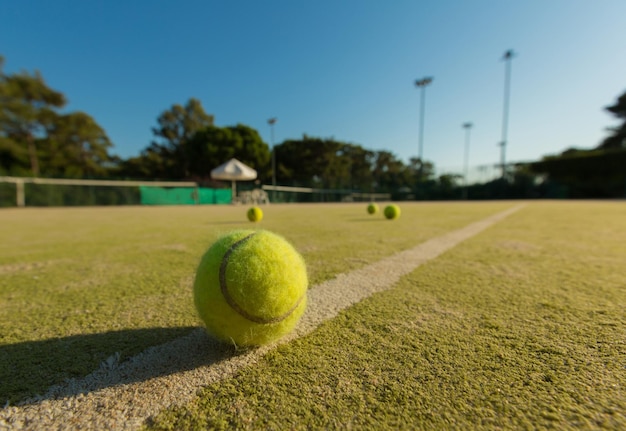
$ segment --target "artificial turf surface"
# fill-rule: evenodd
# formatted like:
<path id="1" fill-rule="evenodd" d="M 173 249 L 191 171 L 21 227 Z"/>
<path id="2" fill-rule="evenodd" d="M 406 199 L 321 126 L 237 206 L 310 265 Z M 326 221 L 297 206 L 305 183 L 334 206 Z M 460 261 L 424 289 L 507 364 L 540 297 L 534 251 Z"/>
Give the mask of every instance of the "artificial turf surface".
<path id="1" fill-rule="evenodd" d="M 148 429 L 556 429 L 626 429 L 626 275 L 623 270 L 626 253 L 626 207 L 623 203 L 579 202 L 533 202 L 519 212 L 414 271 L 391 290 L 374 295 L 342 313 L 307 336 L 276 348 L 253 367 L 242 370 L 235 378 L 206 386 L 193 403 L 170 409 L 149 420 Z"/>
<path id="2" fill-rule="evenodd" d="M 290 240 L 306 259 L 312 286 L 337 274 L 357 268 L 507 208 L 512 203 L 498 202 L 477 204 L 403 204 L 401 218 L 393 221 L 385 220 L 381 214 L 367 215 L 366 204 L 271 205 L 264 208 L 265 216 L 261 224 L 247 222 L 246 207 L 218 206 L 183 207 L 51 208 L 8 209 L 0 211 L 0 236 L 4 239 L 0 252 L 0 365 L 0 402 L 7 400 L 12 404 L 46 391 L 48 387 L 70 378 L 81 378 L 98 368 L 101 362 L 112 356 L 123 360 L 148 348 L 185 335 L 200 324 L 193 307 L 191 287 L 196 267 L 204 251 L 218 235 L 235 228 L 261 228 L 278 232 Z"/>

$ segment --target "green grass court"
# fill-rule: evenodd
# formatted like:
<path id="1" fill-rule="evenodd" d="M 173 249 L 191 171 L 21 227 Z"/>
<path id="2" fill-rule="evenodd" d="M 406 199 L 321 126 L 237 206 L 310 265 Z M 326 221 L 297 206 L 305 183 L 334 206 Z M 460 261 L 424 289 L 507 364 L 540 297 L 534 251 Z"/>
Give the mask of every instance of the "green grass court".
<path id="1" fill-rule="evenodd" d="M 241 369 L 234 377 L 204 386 L 192 402 L 162 411 L 144 423 L 146 429 L 614 429 L 626 428 L 626 206 L 623 202 L 579 201 L 527 201 L 522 209 L 411 272 L 390 289 L 367 298 L 305 336 L 273 348 L 254 365 Z M 472 203 L 403 203 L 401 218 L 389 222 L 381 214 L 367 215 L 366 204 L 265 205 L 263 222 L 250 224 L 243 206 L 7 209 L 0 211 L 0 353 L 0 402 L 15 405 L 71 378 L 82 378 L 97 369 L 104 360 L 118 353 L 122 362 L 149 348 L 185 336 L 201 325 L 192 302 L 191 285 L 200 256 L 218 235 L 234 228 L 265 228 L 285 236 L 303 254 L 309 270 L 310 288 L 339 274 L 360 268 L 519 204 L 505 201 Z"/>

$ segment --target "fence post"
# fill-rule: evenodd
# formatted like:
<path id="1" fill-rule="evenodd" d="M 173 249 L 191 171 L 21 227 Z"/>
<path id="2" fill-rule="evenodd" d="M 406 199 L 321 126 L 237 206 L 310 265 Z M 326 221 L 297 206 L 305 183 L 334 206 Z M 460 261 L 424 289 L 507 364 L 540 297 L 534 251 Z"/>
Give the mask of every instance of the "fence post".
<path id="1" fill-rule="evenodd" d="M 25 205 L 24 181 L 21 179 L 17 179 L 15 180 L 16 190 L 16 203 L 18 207 L 24 207 Z"/>

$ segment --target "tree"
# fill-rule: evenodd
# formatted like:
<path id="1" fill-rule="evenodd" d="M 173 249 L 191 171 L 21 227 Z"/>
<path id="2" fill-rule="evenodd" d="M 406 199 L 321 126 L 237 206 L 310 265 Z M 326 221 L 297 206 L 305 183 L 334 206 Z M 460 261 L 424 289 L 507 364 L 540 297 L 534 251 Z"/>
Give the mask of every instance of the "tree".
<path id="1" fill-rule="evenodd" d="M 411 157 L 409 161 L 408 169 L 413 182 L 420 183 L 428 180 L 435 176 L 435 169 L 433 163 L 426 161 L 422 162 L 418 157 Z"/>
<path id="2" fill-rule="evenodd" d="M 299 140 L 287 140 L 275 147 L 277 168 L 277 179 L 279 183 L 297 186 L 324 188 L 336 187 L 338 178 L 347 178 L 349 174 L 341 171 L 347 169 L 348 164 L 335 159 L 345 157 L 343 150 L 347 144 L 330 139 L 313 138 L 305 135 Z"/>
<path id="3" fill-rule="evenodd" d="M 559 190 L 558 194 L 564 197 L 581 198 L 595 198 L 622 197 L 626 195 L 626 91 L 617 100 L 615 104 L 605 108 L 619 119 L 623 120 L 623 124 L 611 129 L 613 133 L 604 140 L 597 148 L 590 150 L 568 149 L 557 155 L 544 156 L 540 161 L 529 164 L 528 169 L 531 173 L 543 175 L 545 187 L 554 190 Z"/>
<path id="4" fill-rule="evenodd" d="M 86 175 L 91 176 L 105 176 L 113 160 L 108 151 L 112 144 L 104 131 L 91 116 L 82 112 L 63 114 L 58 111 L 66 104 L 65 95 L 48 87 L 39 72 L 32 74 L 25 72 L 9 75 L 2 73 L 3 58 L 0 56 L 0 168 L 6 172 L 18 175 L 82 177 Z"/>
<path id="5" fill-rule="evenodd" d="M 349 159 L 350 188 L 370 192 L 374 190 L 374 182 L 371 174 L 371 170 L 375 157 L 375 152 L 365 149 L 359 145 L 347 144 L 342 149 L 343 156 Z"/>
<path id="6" fill-rule="evenodd" d="M 327 139 L 316 138 L 305 135 L 300 140 L 288 140 L 276 146 L 276 154 L 278 170 L 277 180 L 280 184 L 319 188 L 360 190 L 366 192 L 393 192 L 401 188 L 415 189 L 418 180 L 418 172 L 419 160 L 413 160 L 411 165 L 407 166 L 392 153 L 388 151 L 375 151 L 367 150 L 358 145 Z M 432 176 L 433 167 L 431 163 L 424 163 L 423 176 Z"/>
<path id="7" fill-rule="evenodd" d="M 568 150 L 559 155 L 545 157 L 541 160 L 530 164 L 529 168 L 532 173 L 544 175 L 547 186 L 565 188 L 567 197 L 574 198 L 597 198 L 624 197 L 626 193 L 626 148 L 617 148 L 615 149 L 574 150 Z"/>
<path id="8" fill-rule="evenodd" d="M 608 111 L 611 112 L 614 116 L 623 121 L 622 125 L 610 129 L 613 133 L 602 142 L 599 147 L 601 149 L 609 149 L 626 148 L 626 92 L 624 92 L 618 99 L 614 105 L 604 108 Z"/>
<path id="9" fill-rule="evenodd" d="M 64 106 L 66 102 L 64 95 L 48 87 L 38 70 L 32 75 L 26 72 L 10 75 L 4 74 L 2 70 L 4 59 L 0 56 L 0 136 L 3 159 L 6 164 L 10 158 L 12 164 L 23 161 L 23 155 L 18 149 L 20 145 L 25 145 L 30 163 L 30 169 L 33 175 L 38 176 L 40 172 L 39 157 L 36 143 L 45 133 L 45 129 L 55 117 L 55 110 Z"/>
<path id="10" fill-rule="evenodd" d="M 208 127 L 213 126 L 214 117 L 206 113 L 203 108 L 201 103 L 198 99 L 192 98 L 188 100 L 185 106 L 174 104 L 170 109 L 165 111 L 157 118 L 158 126 L 151 129 L 157 139 L 148 150 L 170 160 L 172 164 L 169 168 L 175 171 L 170 173 L 175 177 L 182 177 L 189 176 L 190 172 L 189 170 L 192 160 L 185 156 L 190 153 L 184 148 L 188 141 L 193 137 L 195 133 Z"/>
<path id="11" fill-rule="evenodd" d="M 264 142 L 256 130 L 242 124 L 225 127 L 210 126 L 196 132 L 187 142 L 183 148 L 185 159 L 189 160 L 188 169 L 192 176 L 203 178 L 209 178 L 212 169 L 232 158 L 235 158 L 261 172 L 267 169 L 270 158 L 269 146 Z"/>
<path id="12" fill-rule="evenodd" d="M 49 125 L 47 132 L 48 137 L 41 142 L 46 145 L 46 152 L 48 159 L 46 165 L 46 173 L 50 175 L 57 175 L 69 177 L 102 176 L 106 174 L 112 158 L 107 151 L 113 146 L 104 130 L 99 126 L 91 116 L 81 111 L 59 116 Z"/>
<path id="13" fill-rule="evenodd" d="M 402 161 L 398 160 L 393 153 L 386 151 L 377 151 L 375 154 L 375 159 L 372 171 L 373 178 L 377 185 L 376 191 L 381 192 L 392 192 L 402 186 L 406 186 L 405 167 Z"/>
<path id="14" fill-rule="evenodd" d="M 269 168 L 271 152 L 268 144 L 263 141 L 257 130 L 242 124 L 238 124 L 235 126 L 226 127 L 241 137 L 242 145 L 241 152 L 235 153 L 234 157 L 258 170 Z"/>
<path id="15" fill-rule="evenodd" d="M 161 152 L 157 151 L 151 146 L 141 152 L 139 156 L 120 161 L 116 174 L 119 176 L 130 178 L 155 179 L 177 179 L 169 173 L 175 170 L 171 168 L 173 161 L 164 156 Z"/>

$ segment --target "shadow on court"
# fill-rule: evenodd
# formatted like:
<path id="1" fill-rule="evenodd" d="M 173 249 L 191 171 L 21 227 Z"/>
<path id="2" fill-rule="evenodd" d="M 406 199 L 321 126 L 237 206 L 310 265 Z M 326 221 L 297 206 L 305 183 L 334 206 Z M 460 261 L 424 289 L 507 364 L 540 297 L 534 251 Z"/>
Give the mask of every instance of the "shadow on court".
<path id="1" fill-rule="evenodd" d="M 236 355 L 234 347 L 219 343 L 206 335 L 204 329 L 196 327 L 180 327 L 176 328 L 155 328 L 115 331 L 97 334 L 79 335 L 40 341 L 25 342 L 0 346 L 0 402 L 3 406 L 7 401 L 12 405 L 46 399 L 85 393 L 121 384 L 137 382 L 194 368 L 219 361 Z M 132 357 L 143 351 L 142 355 Z"/>

